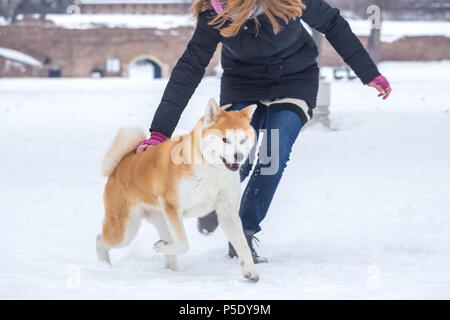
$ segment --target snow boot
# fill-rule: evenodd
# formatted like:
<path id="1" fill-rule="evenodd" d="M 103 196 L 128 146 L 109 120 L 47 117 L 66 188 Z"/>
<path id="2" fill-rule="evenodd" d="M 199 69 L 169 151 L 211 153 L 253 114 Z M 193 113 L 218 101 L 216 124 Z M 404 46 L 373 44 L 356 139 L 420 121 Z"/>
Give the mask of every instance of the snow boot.
<path id="1" fill-rule="evenodd" d="M 254 236 L 253 232 L 244 232 L 248 244 L 255 264 L 262 263 L 267 263 L 268 259 L 264 257 L 259 256 L 255 249 L 254 244 L 258 245 L 259 241 L 259 239 Z M 229 250 L 228 254 L 231 258 L 238 257 L 238 255 L 231 243 L 229 241 Z"/>
<path id="2" fill-rule="evenodd" d="M 213 211 L 205 216 L 197 219 L 197 228 L 200 233 L 204 235 L 209 235 L 213 233 L 216 229 L 218 226 L 218 222 L 217 215 L 215 211 Z"/>

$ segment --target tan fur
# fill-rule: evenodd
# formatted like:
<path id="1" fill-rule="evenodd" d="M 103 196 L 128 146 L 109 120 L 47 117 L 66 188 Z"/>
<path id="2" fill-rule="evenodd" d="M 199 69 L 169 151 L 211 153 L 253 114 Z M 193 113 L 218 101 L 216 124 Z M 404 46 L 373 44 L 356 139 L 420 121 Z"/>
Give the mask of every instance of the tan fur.
<path id="1" fill-rule="evenodd" d="M 177 142 L 173 140 L 168 140 L 162 144 L 154 147 L 145 152 L 139 153 L 131 152 L 122 159 L 109 178 L 105 187 L 104 197 L 105 213 L 105 217 L 103 225 L 103 239 L 111 246 L 116 246 L 122 241 L 130 209 L 139 203 L 145 203 L 156 207 L 159 206 L 158 195 L 166 200 L 168 209 L 169 208 L 178 206 L 175 193 L 175 186 L 181 175 L 189 173 L 190 167 L 186 165 L 174 165 L 170 157 L 170 152 L 172 148 Z M 172 216 L 174 211 L 169 209 L 168 214 Z M 130 148 L 134 151 L 137 145 L 137 143 Z"/>
<path id="2" fill-rule="evenodd" d="M 142 129 L 138 128 L 121 128 L 117 134 L 112 144 L 105 154 L 102 164 L 102 174 L 107 177 L 110 176 L 120 161 L 124 156 L 132 151 L 136 148 L 136 145 L 146 137 L 146 133 Z"/>

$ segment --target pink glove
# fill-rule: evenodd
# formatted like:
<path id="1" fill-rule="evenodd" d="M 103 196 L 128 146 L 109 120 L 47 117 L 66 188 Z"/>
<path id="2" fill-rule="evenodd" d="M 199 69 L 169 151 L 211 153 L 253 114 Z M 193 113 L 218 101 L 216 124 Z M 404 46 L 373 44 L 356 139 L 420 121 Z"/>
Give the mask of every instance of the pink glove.
<path id="1" fill-rule="evenodd" d="M 137 148 L 136 153 L 139 153 L 144 151 L 151 146 L 155 146 L 163 142 L 169 138 L 158 132 L 152 131 L 149 139 L 144 140 L 140 142 Z"/>
<path id="2" fill-rule="evenodd" d="M 368 84 L 368 86 L 373 87 L 379 91 L 379 97 L 382 96 L 384 100 L 388 98 L 392 90 L 388 81 L 384 76 L 380 75 Z"/>
<path id="3" fill-rule="evenodd" d="M 222 6 L 219 0 L 210 0 L 211 4 L 212 5 L 214 9 L 217 14 L 220 14 L 223 10 Z"/>

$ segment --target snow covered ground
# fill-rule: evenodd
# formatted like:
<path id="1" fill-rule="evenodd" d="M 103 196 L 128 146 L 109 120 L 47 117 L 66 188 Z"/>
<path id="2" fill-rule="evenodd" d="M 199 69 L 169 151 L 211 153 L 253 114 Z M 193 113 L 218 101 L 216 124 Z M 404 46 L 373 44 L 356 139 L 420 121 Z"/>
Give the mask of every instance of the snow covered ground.
<path id="1" fill-rule="evenodd" d="M 381 69 L 391 81 L 394 90 L 389 101 L 379 101 L 373 91 L 358 82 L 333 82 L 331 116 L 336 131 L 330 131 L 318 124 L 305 129 L 296 143 L 291 160 L 260 235 L 261 253 L 271 261 L 258 267 L 262 279 L 256 284 L 247 283 L 241 277 L 238 263 L 226 257 L 226 240 L 221 230 L 207 238 L 197 233 L 194 218 L 186 221 L 191 250 L 179 259 L 183 270 L 177 273 L 164 269 L 164 258 L 151 249 L 158 236 L 150 225 L 144 224 L 135 240 L 129 247 L 112 251 L 112 268 L 96 261 L 95 238 L 100 229 L 103 214 L 102 191 L 105 181 L 99 174 L 102 156 L 118 128 L 124 125 L 148 126 L 167 80 L 150 81 L 119 79 L 0 79 L 0 298 L 66 298 L 227 299 L 323 299 L 450 298 L 450 101 L 450 62 L 434 63 L 383 63 Z M 205 78 L 183 116 L 178 129 L 187 131 L 202 114 L 208 98 L 219 94 L 219 79 Z"/>

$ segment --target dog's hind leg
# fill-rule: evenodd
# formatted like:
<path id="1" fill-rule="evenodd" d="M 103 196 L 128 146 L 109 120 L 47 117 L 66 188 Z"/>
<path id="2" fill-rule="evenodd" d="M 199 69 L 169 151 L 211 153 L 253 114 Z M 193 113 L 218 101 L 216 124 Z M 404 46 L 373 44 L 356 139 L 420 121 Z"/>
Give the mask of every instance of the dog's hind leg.
<path id="1" fill-rule="evenodd" d="M 127 206 L 116 206 L 113 208 L 106 206 L 106 213 L 103 225 L 102 234 L 97 236 L 97 255 L 99 260 L 103 260 L 110 264 L 109 250 L 113 248 L 125 247 L 134 239 L 139 229 L 143 211 L 142 207 L 140 205 L 130 208 Z"/>
<path id="2" fill-rule="evenodd" d="M 102 234 L 98 234 L 97 236 L 96 243 L 96 248 L 97 256 L 99 261 L 104 261 L 110 265 L 111 265 L 111 263 L 109 253 L 110 246 L 106 243 L 104 242 L 102 238 Z"/>
<path id="3" fill-rule="evenodd" d="M 168 242 L 172 241 L 169 231 L 163 216 L 163 213 L 159 211 L 152 211 L 148 216 L 147 214 L 148 219 L 155 227 L 158 232 L 161 239 Z M 165 257 L 166 263 L 166 267 L 171 270 L 175 271 L 179 271 L 176 255 L 166 254 Z"/>
<path id="4" fill-rule="evenodd" d="M 178 255 L 183 254 L 187 252 L 189 247 L 183 223 L 182 222 L 182 217 L 181 213 L 176 206 L 166 202 L 160 197 L 158 197 L 159 202 L 162 210 L 162 214 L 170 236 L 170 241 L 165 240 L 161 240 L 155 243 L 154 246 L 155 251 L 169 255 Z"/>

